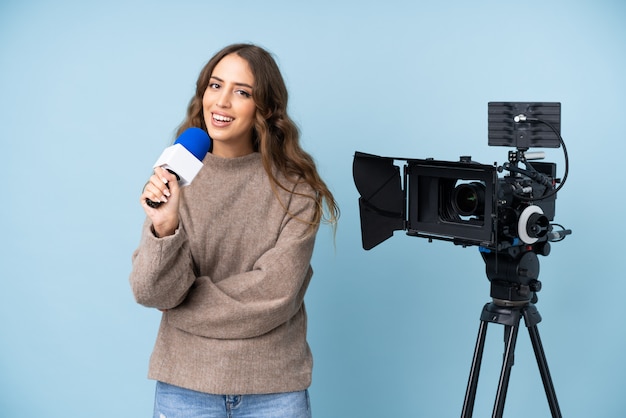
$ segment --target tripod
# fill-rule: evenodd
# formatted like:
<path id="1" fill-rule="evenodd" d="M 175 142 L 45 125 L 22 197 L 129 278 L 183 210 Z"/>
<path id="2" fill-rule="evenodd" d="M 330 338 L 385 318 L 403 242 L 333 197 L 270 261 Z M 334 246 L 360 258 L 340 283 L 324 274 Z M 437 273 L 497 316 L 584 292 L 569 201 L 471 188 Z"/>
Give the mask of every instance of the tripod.
<path id="1" fill-rule="evenodd" d="M 541 284 L 537 279 L 539 267 L 535 252 L 530 251 L 511 257 L 498 258 L 497 254 L 482 254 L 487 266 L 487 274 L 491 282 L 491 295 L 494 301 L 484 306 L 480 318 L 480 325 L 461 417 L 471 418 L 473 411 L 488 324 L 493 323 L 504 325 L 505 350 L 492 418 L 502 418 L 511 371 L 514 361 L 514 352 L 518 334 L 520 321 L 523 317 L 529 333 L 550 409 L 553 418 L 562 417 L 537 326 L 542 318 L 534 304 L 537 300 L 536 294 L 541 288 Z"/>

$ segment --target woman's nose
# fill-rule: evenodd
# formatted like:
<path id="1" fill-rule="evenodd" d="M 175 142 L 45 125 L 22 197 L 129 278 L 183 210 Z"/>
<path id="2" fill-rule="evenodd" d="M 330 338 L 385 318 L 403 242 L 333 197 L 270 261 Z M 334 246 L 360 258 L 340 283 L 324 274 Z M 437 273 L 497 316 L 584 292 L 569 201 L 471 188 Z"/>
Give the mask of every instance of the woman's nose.
<path id="1" fill-rule="evenodd" d="M 222 90 L 219 95 L 216 103 L 218 107 L 226 108 L 230 106 L 230 96 L 226 90 Z"/>

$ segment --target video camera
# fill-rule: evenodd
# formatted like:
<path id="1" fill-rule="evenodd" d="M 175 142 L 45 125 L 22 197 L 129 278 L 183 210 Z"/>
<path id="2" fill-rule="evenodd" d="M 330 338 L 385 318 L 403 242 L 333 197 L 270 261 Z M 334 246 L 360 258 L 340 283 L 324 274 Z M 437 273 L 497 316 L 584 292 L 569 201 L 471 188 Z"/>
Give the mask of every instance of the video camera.
<path id="1" fill-rule="evenodd" d="M 359 202 L 363 248 L 369 250 L 392 236 L 395 230 L 405 230 L 410 236 L 449 241 L 462 246 L 479 246 L 485 260 L 489 279 L 507 282 L 505 294 L 497 291 L 491 296 L 507 301 L 527 301 L 537 286 L 538 266 L 536 254 L 547 256 L 550 250 L 549 242 L 562 240 L 571 231 L 550 222 L 554 219 L 556 194 L 564 185 L 569 166 L 566 148 L 560 134 L 560 103 L 490 102 L 488 106 L 488 145 L 514 147 L 516 151 L 509 151 L 508 161 L 501 166 L 480 164 L 465 155 L 455 162 L 429 159 L 415 159 L 384 157 L 359 152 L 355 153 L 353 168 L 354 181 L 360 195 Z M 566 167 L 563 179 L 556 178 L 556 164 L 535 161 L 544 157 L 543 152 L 527 152 L 531 147 L 554 148 L 563 147 Z M 531 289 L 522 291 L 522 295 L 512 295 L 509 289 L 511 281 Z M 505 172 L 503 178 L 497 175 Z"/>

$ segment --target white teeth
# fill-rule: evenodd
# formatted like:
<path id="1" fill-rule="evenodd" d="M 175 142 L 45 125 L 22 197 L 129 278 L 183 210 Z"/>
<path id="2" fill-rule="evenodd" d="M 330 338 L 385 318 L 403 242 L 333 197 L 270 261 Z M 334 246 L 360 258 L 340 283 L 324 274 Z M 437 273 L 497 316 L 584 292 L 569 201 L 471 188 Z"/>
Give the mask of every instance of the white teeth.
<path id="1" fill-rule="evenodd" d="M 213 117 L 216 121 L 226 122 L 230 122 L 234 119 L 232 118 L 220 115 L 214 114 Z"/>

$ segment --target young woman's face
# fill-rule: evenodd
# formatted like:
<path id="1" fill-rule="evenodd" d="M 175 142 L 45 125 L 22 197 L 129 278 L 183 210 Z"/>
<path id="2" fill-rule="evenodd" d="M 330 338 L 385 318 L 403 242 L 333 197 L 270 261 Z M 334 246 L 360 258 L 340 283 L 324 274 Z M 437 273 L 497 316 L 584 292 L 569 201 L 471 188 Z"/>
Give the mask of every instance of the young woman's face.
<path id="1" fill-rule="evenodd" d="M 256 105 L 252 96 L 254 85 L 254 77 L 246 60 L 235 54 L 228 54 L 213 69 L 208 87 L 204 93 L 202 101 L 205 121 L 209 135 L 213 141 L 213 154 L 224 157 L 235 157 L 245 155 L 253 152 L 252 136 L 256 110 Z"/>

